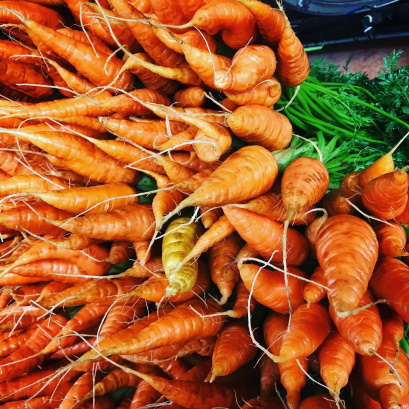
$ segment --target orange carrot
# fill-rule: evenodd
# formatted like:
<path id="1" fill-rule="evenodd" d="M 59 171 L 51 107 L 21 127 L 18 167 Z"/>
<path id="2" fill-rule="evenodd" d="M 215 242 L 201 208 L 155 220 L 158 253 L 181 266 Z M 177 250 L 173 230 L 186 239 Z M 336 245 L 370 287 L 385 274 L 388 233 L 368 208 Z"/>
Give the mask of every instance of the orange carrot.
<path id="1" fill-rule="evenodd" d="M 401 224 L 393 221 L 388 224 L 381 223 L 375 226 L 374 228 L 379 244 L 379 255 L 387 257 L 401 257 L 409 255 L 405 248 L 406 242 L 406 234 L 404 229 Z"/>
<path id="2" fill-rule="evenodd" d="M 350 311 L 357 307 L 365 292 L 378 256 L 378 243 L 373 229 L 364 221 L 352 215 L 336 215 L 328 219 L 319 230 L 316 240 L 317 256 L 319 263 L 324 272 L 324 284 L 331 289 L 327 293 L 330 303 L 336 312 Z"/>
<path id="3" fill-rule="evenodd" d="M 337 331 L 331 333 L 325 340 L 319 349 L 318 356 L 320 367 L 320 373 L 321 377 L 330 391 L 331 396 L 337 401 L 339 398 L 340 390 L 347 385 L 352 370 L 355 363 L 355 351 L 351 344 L 341 335 Z"/>
<path id="4" fill-rule="evenodd" d="M 402 214 L 406 206 L 408 199 L 408 177 L 406 171 L 402 169 L 396 171 L 384 174 L 370 181 L 365 187 L 362 193 L 362 201 L 365 207 L 369 210 L 376 216 L 385 220 L 393 219 Z"/>
<path id="5" fill-rule="evenodd" d="M 316 249 L 316 245 L 317 235 L 321 227 L 325 222 L 328 218 L 328 213 L 323 208 L 324 212 L 325 213 L 321 216 L 314 219 L 307 227 L 305 231 L 305 236 L 308 242 L 310 250 L 310 256 L 314 258 L 315 259 L 317 258 L 316 254 L 317 250 Z"/>
<path id="6" fill-rule="evenodd" d="M 393 343 L 395 346 L 396 355 L 400 352 L 399 344 L 404 336 L 404 325 L 403 321 L 395 311 L 389 306 L 381 303 L 378 307 L 381 316 L 382 324 L 383 340 L 387 340 Z"/>
<path id="7" fill-rule="evenodd" d="M 208 254 L 210 274 L 211 274 L 212 280 L 216 285 L 222 297 L 221 296 L 220 304 L 222 305 L 226 303 L 239 279 L 240 273 L 236 264 L 235 263 L 235 258 L 240 248 L 242 243 L 239 236 L 233 233 L 233 234 L 227 237 L 223 240 L 213 245 L 210 249 Z"/>
<path id="8" fill-rule="evenodd" d="M 62 315 L 54 315 L 48 319 L 44 320 L 23 346 L 4 359 L 0 361 L 0 381 L 3 381 L 20 376 L 34 368 L 44 360 L 45 356 L 36 356 L 36 353 L 40 351 L 49 341 L 50 337 L 55 336 L 67 320 Z"/>
<path id="9" fill-rule="evenodd" d="M 357 205 L 357 199 L 354 192 L 345 188 L 340 188 L 331 190 L 331 192 L 327 193 L 323 198 L 323 206 L 327 211 L 330 216 L 338 214 L 352 214 L 355 212 L 355 208 L 350 204 L 351 201 L 353 205 Z"/>
<path id="10" fill-rule="evenodd" d="M 406 323 L 409 319 L 409 312 L 407 306 L 407 301 L 409 295 L 407 285 L 407 277 L 409 277 L 409 267 L 401 261 L 395 258 L 381 258 L 374 269 L 370 282 L 370 288 L 374 295 L 379 298 L 388 300 L 391 306 Z"/>
<path id="11" fill-rule="evenodd" d="M 278 44 L 277 55 L 277 70 L 276 75 L 282 84 L 288 87 L 293 87 L 302 83 L 308 76 L 310 69 L 308 58 L 302 44 L 290 25 L 289 20 L 286 18 L 285 26 Z"/>
<path id="12" fill-rule="evenodd" d="M 323 409 L 337 409 L 337 403 L 333 400 L 331 400 L 330 396 L 322 394 L 320 395 L 314 395 L 307 398 L 303 400 L 300 404 L 299 409 L 314 409 L 318 408 Z"/>
<path id="13" fill-rule="evenodd" d="M 352 191 L 356 193 L 362 191 L 362 189 L 359 184 L 358 181 L 359 175 L 360 177 L 361 172 L 357 171 L 356 172 L 352 172 L 345 176 L 340 186 L 340 188 L 345 188 Z"/>
<path id="14" fill-rule="evenodd" d="M 24 345 L 34 332 L 36 328 L 34 325 L 33 327 L 26 330 L 20 331 L 15 331 L 4 339 L 0 340 L 0 357 L 5 357 L 9 355 Z M 2 396 L 6 395 L 8 393 L 4 393 Z"/>
<path id="15" fill-rule="evenodd" d="M 155 276 L 159 275 L 156 273 L 162 273 L 164 272 L 162 260 L 161 256 L 157 257 L 152 258 L 144 264 L 140 264 L 139 262 L 135 262 L 133 266 L 121 274 L 124 276 L 127 275 L 135 277 L 148 277 Z"/>
<path id="16" fill-rule="evenodd" d="M 135 189 L 124 183 L 114 183 L 88 187 L 82 187 L 66 189 L 50 192 L 38 193 L 34 195 L 50 205 L 68 211 L 75 213 L 81 213 L 85 212 L 89 214 L 108 212 L 124 206 L 136 203 L 138 200 Z"/>
<path id="17" fill-rule="evenodd" d="M 239 0 L 251 11 L 255 18 L 262 40 L 271 46 L 275 46 L 282 37 L 286 21 L 285 13 L 273 8 L 269 5 L 257 0 Z"/>
<path id="18" fill-rule="evenodd" d="M 205 90 L 200 87 L 189 87 L 179 91 L 174 94 L 173 99 L 176 104 L 183 107 L 199 107 L 205 104 Z"/>
<path id="19" fill-rule="evenodd" d="M 264 106 L 258 105 L 245 105 L 237 109 L 227 116 L 227 123 L 233 133 L 246 142 L 260 145 L 270 150 L 274 150 L 285 149 L 291 141 L 292 137 L 292 126 L 288 118 L 283 115 Z"/>
<path id="20" fill-rule="evenodd" d="M 279 263 L 283 263 L 283 243 L 282 239 L 284 227 L 278 222 L 274 221 L 263 215 L 231 205 L 223 208 L 225 214 L 241 237 L 255 250 L 264 258 L 273 262 Z M 304 236 L 294 229 L 288 229 L 287 252 L 287 264 L 293 266 L 299 266 L 305 261 L 308 255 L 308 245 Z"/>
<path id="21" fill-rule="evenodd" d="M 279 398 L 273 397 L 264 397 L 258 396 L 247 401 L 246 404 L 241 407 L 241 409 L 252 409 L 250 408 L 257 409 L 282 409 L 284 408 L 283 404 L 280 400 Z"/>
<path id="22" fill-rule="evenodd" d="M 304 287 L 303 292 L 304 299 L 309 303 L 316 303 L 321 301 L 326 295 L 326 290 L 322 286 L 324 285 L 323 276 L 323 270 L 318 266 L 317 266 L 310 278 L 311 282 L 307 282 Z M 317 285 L 312 282 L 314 282 L 320 285 Z"/>
<path id="23" fill-rule="evenodd" d="M 211 370 L 208 376 L 209 382 L 213 382 L 217 376 L 226 376 L 232 373 L 255 357 L 257 349 L 253 343 L 252 343 L 248 328 L 246 323 L 238 322 L 227 325 L 220 333 L 217 339 L 212 357 L 212 365 Z"/>

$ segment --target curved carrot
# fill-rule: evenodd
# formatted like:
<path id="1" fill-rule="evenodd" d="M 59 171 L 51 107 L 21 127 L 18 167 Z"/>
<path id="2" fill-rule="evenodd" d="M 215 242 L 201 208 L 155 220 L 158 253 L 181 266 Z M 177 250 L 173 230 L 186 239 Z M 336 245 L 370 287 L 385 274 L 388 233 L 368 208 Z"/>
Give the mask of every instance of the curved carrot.
<path id="1" fill-rule="evenodd" d="M 355 364 L 355 351 L 351 344 L 338 332 L 332 332 L 324 341 L 318 351 L 318 356 L 320 367 L 320 373 L 321 377 L 330 391 L 331 396 L 335 399 L 339 399 L 340 390 L 347 385 L 350 375 Z"/>
<path id="2" fill-rule="evenodd" d="M 220 333 L 217 338 L 212 358 L 212 365 L 211 370 L 208 376 L 209 382 L 213 382 L 216 377 L 229 375 L 242 366 L 253 359 L 256 355 L 257 349 L 251 340 L 248 328 L 246 323 L 237 322 L 227 325 Z"/>
<path id="3" fill-rule="evenodd" d="M 370 181 L 363 190 L 362 195 L 362 202 L 366 208 L 378 217 L 387 220 L 393 219 L 402 214 L 406 206 L 408 199 L 408 177 L 406 171 L 402 169 L 384 174 Z"/>
<path id="4" fill-rule="evenodd" d="M 379 244 L 379 252 L 380 256 L 389 257 L 399 257 L 408 256 L 409 254 L 406 250 L 405 247 L 407 239 L 405 230 L 400 223 L 393 221 L 388 224 L 381 223 L 375 226 L 374 228 Z"/>
<path id="5" fill-rule="evenodd" d="M 304 281 L 300 280 L 297 276 L 305 278 L 305 274 L 300 270 L 294 267 L 289 267 L 288 271 L 291 275 L 288 280 L 289 290 L 289 294 L 286 293 L 283 273 L 279 271 L 271 271 L 253 264 L 239 264 L 240 275 L 247 289 L 252 291 L 252 296 L 261 304 L 274 311 L 284 314 L 289 313 L 289 305 L 287 297 L 289 295 L 291 301 L 291 305 L 295 308 L 304 303 L 303 294 Z M 274 292 L 269 290 L 274 288 Z"/>
<path id="6" fill-rule="evenodd" d="M 301 42 L 293 30 L 287 18 L 286 23 L 278 44 L 277 53 L 277 70 L 276 75 L 283 85 L 290 87 L 296 86 L 302 83 L 308 76 L 310 69 L 308 57 Z"/>
<path id="7" fill-rule="evenodd" d="M 378 256 L 378 243 L 373 229 L 364 221 L 352 215 L 336 215 L 328 219 L 319 230 L 316 240 L 317 256 L 320 265 L 324 272 L 324 280 L 326 285 L 330 290 L 327 295 L 330 302 L 336 312 L 350 311 L 357 307 L 365 292 Z"/>
<path id="8" fill-rule="evenodd" d="M 395 258 L 381 258 L 378 262 L 374 270 L 369 283 L 370 288 L 374 295 L 379 298 L 388 300 L 391 306 L 405 322 L 409 322 L 409 311 L 407 307 L 409 298 L 409 289 L 408 285 L 409 267 L 401 261 Z"/>
<path id="9" fill-rule="evenodd" d="M 273 262 L 279 263 L 283 263 L 283 244 L 282 237 L 284 229 L 283 225 L 278 222 L 272 220 L 265 216 L 246 209 L 230 205 L 223 208 L 225 214 L 241 237 L 255 250 L 264 258 Z M 288 229 L 287 252 L 287 264 L 293 266 L 299 266 L 305 261 L 308 255 L 308 245 L 304 236 L 294 229 Z"/>
<path id="10" fill-rule="evenodd" d="M 258 105 L 246 105 L 238 108 L 227 116 L 227 123 L 233 133 L 246 142 L 260 145 L 270 150 L 274 150 L 285 149 L 290 144 L 292 137 L 292 126 L 288 118 L 283 115 L 264 106 Z"/>

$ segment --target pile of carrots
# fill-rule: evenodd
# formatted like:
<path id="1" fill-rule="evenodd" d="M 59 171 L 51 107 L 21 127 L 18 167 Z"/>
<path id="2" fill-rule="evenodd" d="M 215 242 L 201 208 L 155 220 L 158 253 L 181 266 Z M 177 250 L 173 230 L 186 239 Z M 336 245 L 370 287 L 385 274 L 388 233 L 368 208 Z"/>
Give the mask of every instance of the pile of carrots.
<path id="1" fill-rule="evenodd" d="M 5 36 L 0 42 L 0 234 L 0 400 L 3 408 L 120 409 L 148 408 L 324 408 L 390 409 L 409 408 L 409 358 L 400 347 L 405 322 L 409 322 L 409 247 L 404 226 L 409 226 L 409 180 L 406 169 L 395 169 L 392 150 L 362 171 L 346 175 L 339 188 L 329 191 L 329 172 L 320 160 L 300 156 L 284 168 L 274 153 L 289 146 L 293 136 L 292 123 L 274 107 L 284 87 L 297 87 L 309 76 L 308 57 L 281 7 L 276 9 L 257 0 L 52 0 L 0 1 L 0 19 Z M 144 177 L 154 182 L 154 189 L 138 190 Z"/>

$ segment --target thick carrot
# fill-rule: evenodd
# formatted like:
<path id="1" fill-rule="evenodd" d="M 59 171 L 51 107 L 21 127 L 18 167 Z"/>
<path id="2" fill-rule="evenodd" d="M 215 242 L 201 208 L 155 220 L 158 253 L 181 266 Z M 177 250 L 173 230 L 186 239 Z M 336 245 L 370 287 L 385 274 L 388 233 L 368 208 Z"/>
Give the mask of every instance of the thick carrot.
<path id="1" fill-rule="evenodd" d="M 277 53 L 277 69 L 276 76 L 282 84 L 288 87 L 293 87 L 299 85 L 308 77 L 310 69 L 308 57 L 301 42 L 293 30 L 288 19 L 286 19 L 286 23 L 278 44 Z"/>
<path id="2" fill-rule="evenodd" d="M 409 322 L 409 311 L 407 307 L 409 294 L 408 280 L 409 274 L 409 267 L 401 261 L 395 258 L 381 258 L 377 264 L 370 279 L 370 288 L 375 297 L 388 300 L 391 306 L 405 322 Z"/>
<path id="3" fill-rule="evenodd" d="M 357 307 L 366 290 L 378 256 L 378 243 L 373 229 L 364 221 L 352 215 L 336 215 L 328 219 L 319 230 L 316 240 L 317 256 L 319 263 L 324 272 L 324 284 L 331 289 L 327 294 L 330 302 L 336 312 L 343 312 L 352 310 Z"/>
<path id="4" fill-rule="evenodd" d="M 248 362 L 249 362 L 255 357 L 257 350 L 250 337 L 247 324 L 242 322 L 228 324 L 220 333 L 217 339 L 212 357 L 212 366 L 207 379 L 211 382 L 213 382 L 217 376 L 226 376 L 232 373 Z"/>
<path id="5" fill-rule="evenodd" d="M 85 212 L 89 214 L 108 212 L 121 207 L 132 204 L 137 203 L 138 199 L 135 189 L 124 183 L 114 183 L 88 187 L 82 187 L 66 189 L 51 192 L 37 193 L 34 196 L 51 205 L 57 208 L 76 213 L 81 213 Z"/>
<path id="6" fill-rule="evenodd" d="M 270 219 L 266 216 L 235 206 L 232 205 L 223 207 L 224 212 L 227 217 L 241 237 L 255 250 L 264 258 L 273 262 L 283 264 L 283 242 L 282 238 L 284 229 L 283 225 Z M 288 237 L 287 244 L 287 264 L 293 266 L 299 266 L 305 261 L 308 255 L 308 244 L 304 236 L 294 229 L 289 228 L 287 233 Z"/>
<path id="7" fill-rule="evenodd" d="M 167 314 L 140 331 L 138 335 L 126 342 L 119 343 L 115 346 L 101 350 L 100 354 L 107 356 L 119 353 L 122 354 L 132 354 L 150 350 L 162 346 L 199 338 L 215 335 L 219 332 L 223 325 L 223 317 L 211 315 L 220 311 L 220 307 L 211 300 L 206 300 L 207 308 L 204 307 L 202 300 L 194 299 L 179 305 Z M 97 356 L 94 351 L 90 351 L 82 356 L 74 365 L 93 358 Z M 179 331 L 175 329 L 182 326 Z"/>
<path id="8" fill-rule="evenodd" d="M 393 221 L 388 224 L 381 223 L 375 226 L 374 228 L 379 244 L 379 252 L 380 256 L 389 257 L 399 257 L 408 256 L 409 254 L 406 250 L 405 247 L 407 239 L 405 230 L 400 223 Z"/>
<path id="9" fill-rule="evenodd" d="M 241 139 L 248 143 L 257 144 L 262 146 L 270 150 L 276 150 L 285 149 L 290 144 L 292 137 L 292 126 L 287 117 L 282 114 L 272 110 L 270 108 L 260 105 L 246 105 L 238 108 L 227 116 L 227 123 L 233 133 Z"/>
<path id="10" fill-rule="evenodd" d="M 42 324 L 38 327 L 24 345 L 6 358 L 0 361 L 0 381 L 3 381 L 20 376 L 34 368 L 42 362 L 46 357 L 36 355 L 49 341 L 49 339 L 56 335 L 61 328 L 67 321 L 62 315 L 54 315 L 48 319 L 44 320 Z"/>
<path id="11" fill-rule="evenodd" d="M 339 399 L 340 390 L 347 385 L 350 375 L 355 364 L 355 351 L 351 344 L 339 333 L 336 331 L 330 334 L 325 340 L 318 351 L 318 356 L 320 367 L 320 373 L 321 377 L 330 391 L 331 396 L 335 399 Z"/>
<path id="12" fill-rule="evenodd" d="M 289 290 L 289 294 L 286 291 L 283 273 L 278 271 L 271 271 L 253 264 L 239 264 L 240 275 L 244 284 L 249 291 L 252 290 L 252 296 L 261 304 L 274 311 L 285 314 L 289 312 L 289 305 L 287 297 L 289 295 L 292 306 L 295 308 L 304 303 L 303 294 L 304 281 L 297 277 L 305 277 L 305 273 L 295 267 L 291 267 L 287 270 L 291 275 L 288 280 Z M 269 291 L 272 287 L 275 291 Z"/>
<path id="13" fill-rule="evenodd" d="M 372 212 L 376 216 L 385 220 L 393 219 L 402 214 L 406 206 L 408 199 L 408 177 L 406 171 L 402 169 L 390 173 L 386 173 L 370 181 L 363 190 L 362 195 L 362 202 L 366 208 Z"/>
<path id="14" fill-rule="evenodd" d="M 271 46 L 276 46 L 283 34 L 284 28 L 286 24 L 286 18 L 284 13 L 258 0 L 239 0 L 251 11 L 255 18 L 262 40 Z"/>

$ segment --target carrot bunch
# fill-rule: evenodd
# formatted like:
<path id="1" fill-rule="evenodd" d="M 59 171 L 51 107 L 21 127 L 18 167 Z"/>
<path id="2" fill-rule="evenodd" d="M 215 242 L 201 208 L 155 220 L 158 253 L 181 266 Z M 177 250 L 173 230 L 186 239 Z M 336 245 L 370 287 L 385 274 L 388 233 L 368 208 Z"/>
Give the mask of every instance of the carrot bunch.
<path id="1" fill-rule="evenodd" d="M 283 153 L 293 140 L 292 122 L 274 108 L 283 87 L 297 87 L 310 73 L 306 54 L 282 9 L 275 9 L 257 0 L 190 1 L 184 0 L 114 0 L 97 2 L 44 0 L 40 6 L 36 1 L 0 2 L 0 18 L 9 27 L 9 38 L 0 42 L 1 75 L 0 126 L 0 256 L 0 399 L 4 407 L 81 408 L 128 408 L 169 406 L 173 408 L 254 407 L 287 408 L 340 406 L 352 375 L 376 406 L 393 409 L 403 405 L 409 393 L 409 362 L 399 343 L 403 336 L 403 321 L 409 321 L 407 309 L 407 265 L 397 258 L 408 255 L 403 227 L 408 207 L 408 180 L 406 169 L 395 170 L 388 157 L 380 165 L 376 162 L 359 175 L 348 177 L 336 192 L 328 192 L 330 175 L 322 161 L 303 156 L 288 164 Z M 325 388 L 316 397 L 305 399 L 310 377 L 320 377 Z M 220 45 L 230 47 L 230 57 L 219 53 Z M 369 223 L 357 211 L 373 215 Z"/>

